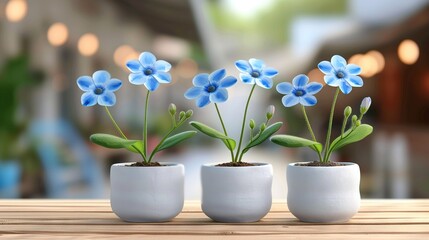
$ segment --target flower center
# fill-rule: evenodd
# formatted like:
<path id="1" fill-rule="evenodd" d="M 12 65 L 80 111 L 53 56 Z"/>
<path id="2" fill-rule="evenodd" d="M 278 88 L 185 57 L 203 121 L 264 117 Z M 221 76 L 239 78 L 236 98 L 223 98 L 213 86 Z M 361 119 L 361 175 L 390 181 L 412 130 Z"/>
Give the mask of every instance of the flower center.
<path id="1" fill-rule="evenodd" d="M 209 93 L 215 92 L 217 88 L 218 87 L 214 85 L 210 85 L 206 87 L 206 91 Z"/>
<path id="2" fill-rule="evenodd" d="M 260 72 L 256 71 L 253 71 L 251 74 L 251 75 L 253 78 L 257 78 L 260 77 L 261 73 L 260 75 Z"/>
<path id="3" fill-rule="evenodd" d="M 294 95 L 298 97 L 300 97 L 306 94 L 307 93 L 303 90 L 301 89 L 297 89 L 294 91 Z"/>
<path id="4" fill-rule="evenodd" d="M 344 78 L 345 77 L 345 73 L 341 71 L 339 71 L 336 73 L 336 77 L 339 78 Z"/>
<path id="5" fill-rule="evenodd" d="M 146 68 L 146 70 L 145 68 L 143 72 L 146 76 L 151 75 L 153 74 L 153 70 L 150 68 Z"/>
<path id="6" fill-rule="evenodd" d="M 104 87 L 100 86 L 98 86 L 94 89 L 93 93 L 94 91 L 94 94 L 99 95 L 101 95 L 104 91 L 105 90 Z"/>

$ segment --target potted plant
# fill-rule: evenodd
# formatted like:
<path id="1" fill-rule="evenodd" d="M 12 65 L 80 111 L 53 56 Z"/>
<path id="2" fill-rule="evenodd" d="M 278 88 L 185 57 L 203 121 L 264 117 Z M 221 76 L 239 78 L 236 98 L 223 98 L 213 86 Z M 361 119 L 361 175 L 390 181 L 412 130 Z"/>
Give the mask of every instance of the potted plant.
<path id="1" fill-rule="evenodd" d="M 171 104 L 168 109 L 171 118 L 172 126 L 150 154 L 147 149 L 148 141 L 147 142 L 148 131 L 147 126 L 149 102 L 151 93 L 157 89 L 161 83 L 171 83 L 171 77 L 168 72 L 171 68 L 171 64 L 163 60 L 158 60 L 151 52 L 143 52 L 138 59 L 129 61 L 125 64 L 130 71 L 129 80 L 134 85 L 145 85 L 147 92 L 145 104 L 142 140 L 134 140 L 128 139 L 114 119 L 108 108 L 116 103 L 115 92 L 122 86 L 122 82 L 118 79 L 111 78 L 110 74 L 106 71 L 96 71 L 92 76 L 82 76 L 77 79 L 77 83 L 80 89 L 86 92 L 81 97 L 82 105 L 88 107 L 98 104 L 104 107 L 108 115 L 120 136 L 99 133 L 89 136 L 92 142 L 107 148 L 123 148 L 138 154 L 142 157 L 142 161 L 133 163 L 120 163 L 112 165 L 110 173 L 111 193 L 110 199 L 113 212 L 125 221 L 136 222 L 160 222 L 167 221 L 178 215 L 183 208 L 184 198 L 184 165 L 175 163 L 161 163 L 153 161 L 156 154 L 161 151 L 171 147 L 195 135 L 197 131 L 187 131 L 171 135 L 192 116 L 192 111 L 180 111 L 178 118 L 175 104 Z"/>
<path id="2" fill-rule="evenodd" d="M 204 164 L 201 170 L 202 192 L 202 210 L 207 216 L 216 221 L 223 222 L 251 222 L 258 221 L 268 213 L 271 207 L 272 197 L 271 189 L 272 185 L 272 165 L 260 162 L 254 163 L 242 162 L 244 154 L 254 147 L 262 143 L 281 128 L 281 122 L 268 125 L 274 113 L 274 106 L 269 107 L 265 120 L 256 132 L 254 120 L 247 121 L 247 113 L 252 95 L 257 86 L 267 89 L 273 88 L 273 78 L 278 72 L 274 69 L 266 66 L 262 60 L 250 59 L 249 61 L 239 60 L 234 65 L 241 71 L 240 78 L 243 83 L 252 85 L 243 115 L 240 137 L 238 142 L 229 136 L 217 104 L 225 102 L 228 98 L 227 88 L 236 84 L 237 80 L 234 76 L 226 76 L 226 69 L 218 69 L 210 74 L 204 73 L 196 75 L 193 79 L 193 85 L 185 94 L 186 99 L 196 99 L 196 106 L 201 108 L 213 103 L 222 127 L 222 132 L 196 121 L 190 122 L 193 127 L 212 138 L 220 139 L 230 152 L 231 157 L 230 161 L 216 164 Z M 247 123 L 250 129 L 249 141 L 243 145 L 245 127 Z"/>
<path id="3" fill-rule="evenodd" d="M 284 107 L 290 107 L 300 104 L 306 124 L 312 138 L 311 140 L 289 135 L 274 135 L 270 140 L 275 143 L 287 147 L 308 147 L 316 152 L 319 161 L 291 163 L 287 168 L 287 180 L 288 192 L 287 201 L 289 209 L 293 215 L 302 221 L 309 222 L 343 222 L 348 220 L 357 213 L 360 205 L 360 194 L 359 190 L 360 178 L 359 166 L 355 163 L 343 162 L 339 163 L 330 161 L 330 157 L 333 152 L 347 145 L 361 140 L 371 134 L 373 129 L 370 125 L 361 123 L 363 117 L 370 107 L 371 101 L 369 97 L 364 98 L 360 107 L 360 116 L 353 115 L 349 124 L 349 119 L 352 113 L 352 108 L 348 105 L 344 111 L 344 117 L 340 135 L 331 142 L 331 131 L 336 102 L 340 92 L 344 94 L 349 94 L 353 87 L 363 87 L 363 79 L 357 75 L 362 71 L 360 67 L 354 64 L 348 64 L 344 58 L 338 55 L 333 55 L 331 62 L 323 61 L 318 64 L 318 68 L 325 74 L 324 79 L 326 84 L 336 88 L 331 109 L 327 134 L 324 146 L 317 140 L 307 116 L 305 107 L 313 106 L 318 102 L 314 95 L 322 89 L 322 84 L 314 82 L 309 83 L 308 77 L 303 74 L 297 76 L 292 80 L 292 84 L 287 82 L 281 83 L 276 86 L 278 92 L 285 95 L 282 99 Z"/>

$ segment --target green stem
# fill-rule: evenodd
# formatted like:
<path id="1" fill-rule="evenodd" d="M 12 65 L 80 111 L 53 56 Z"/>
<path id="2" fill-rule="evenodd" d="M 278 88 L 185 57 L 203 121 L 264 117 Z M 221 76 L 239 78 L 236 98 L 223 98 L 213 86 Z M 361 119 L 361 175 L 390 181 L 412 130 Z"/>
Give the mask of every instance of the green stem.
<path id="1" fill-rule="evenodd" d="M 146 157 L 147 153 L 147 144 L 148 146 L 147 139 L 147 118 L 148 113 L 149 97 L 151 92 L 148 90 L 147 92 L 145 106 L 144 126 L 143 129 L 143 142 L 144 154 Z"/>
<path id="2" fill-rule="evenodd" d="M 303 113 L 306 123 L 307 127 L 312 137 L 312 140 L 315 142 L 317 142 L 317 140 L 311 126 L 310 122 L 306 113 L 305 107 L 302 105 L 301 104 Z M 318 155 L 320 163 L 321 162 L 323 162 L 323 160 L 320 152 L 318 151 L 316 151 Z"/>
<path id="3" fill-rule="evenodd" d="M 214 104 L 218 115 L 223 129 L 225 135 L 228 136 L 228 134 L 222 118 L 217 104 L 216 103 Z M 228 149 L 230 150 L 231 156 L 231 160 L 234 161 L 234 154 L 233 150 L 229 147 Z M 229 146 L 229 142 L 227 142 L 228 144 Z"/>
<path id="4" fill-rule="evenodd" d="M 158 151 L 159 148 L 165 141 L 176 128 L 177 127 L 173 127 L 163 138 L 152 152 L 150 155 L 148 162 L 152 162 L 151 161 L 155 155 Z"/>
<path id="5" fill-rule="evenodd" d="M 116 121 L 114 119 L 107 106 L 105 106 L 105 109 L 110 119 L 114 125 L 117 130 L 124 139 L 128 140 L 128 139 L 120 128 Z M 133 145 L 133 147 L 142 157 L 145 162 L 146 162 L 146 158 L 144 154 L 135 147 Z"/>
<path id="6" fill-rule="evenodd" d="M 327 134 L 324 151 L 324 162 L 327 162 L 328 160 L 328 153 L 330 142 L 331 133 L 332 129 L 333 119 L 336 102 L 339 94 L 340 89 L 338 87 L 335 93 L 333 103 L 331 108 L 329 122 Z"/>
<path id="7" fill-rule="evenodd" d="M 345 128 L 347 123 L 348 117 L 344 117 L 344 118 L 341 130 L 341 137 L 342 139 L 345 131 Z"/>
<path id="8" fill-rule="evenodd" d="M 240 154 L 241 146 L 243 138 L 245 126 L 246 120 L 249 104 L 255 88 L 256 86 L 256 84 L 254 84 L 251 90 L 248 98 L 247 101 L 245 109 L 243 118 L 241 131 L 238 148 L 237 149 L 235 161 L 232 162 L 236 162 L 240 159 L 238 159 Z"/>

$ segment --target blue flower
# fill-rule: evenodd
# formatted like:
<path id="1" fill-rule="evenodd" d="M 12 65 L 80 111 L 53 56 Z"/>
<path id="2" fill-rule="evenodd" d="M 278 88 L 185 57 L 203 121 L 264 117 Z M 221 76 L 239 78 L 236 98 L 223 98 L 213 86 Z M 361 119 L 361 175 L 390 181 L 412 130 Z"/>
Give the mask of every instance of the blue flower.
<path id="1" fill-rule="evenodd" d="M 157 60 L 153 54 L 149 52 L 144 52 L 139 56 L 139 60 L 131 60 L 126 63 L 127 68 L 132 72 L 129 76 L 129 80 L 132 84 L 139 85 L 144 84 L 149 91 L 154 91 L 158 88 L 160 83 L 171 83 L 171 76 L 168 72 L 171 68 L 171 64 L 163 60 Z"/>
<path id="2" fill-rule="evenodd" d="M 282 98 L 282 102 L 285 107 L 290 107 L 295 105 L 299 103 L 305 106 L 312 106 L 317 103 L 317 99 L 313 95 L 319 92 L 322 88 L 322 84 L 314 82 L 308 83 L 309 79 L 306 75 L 300 74 L 295 77 L 292 81 L 292 83 L 284 82 L 277 85 L 276 88 L 278 92 L 286 95 Z"/>
<path id="3" fill-rule="evenodd" d="M 228 93 L 226 89 L 234 85 L 237 81 L 236 77 L 229 76 L 225 77 L 226 73 L 225 69 L 218 69 L 210 74 L 204 73 L 196 75 L 193 79 L 193 83 L 194 87 L 189 88 L 184 95 L 188 99 L 193 99 L 197 98 L 196 105 L 201 108 L 209 104 L 210 102 L 217 103 L 225 102 L 228 98 Z"/>
<path id="4" fill-rule="evenodd" d="M 113 92 L 117 91 L 122 85 L 121 80 L 117 79 L 112 79 L 108 71 L 100 70 L 93 73 L 92 77 L 88 76 L 82 76 L 77 79 L 77 84 L 79 88 L 86 92 L 81 95 L 81 104 L 86 107 L 93 106 L 98 103 L 99 105 L 106 106 L 113 106 L 116 102 L 116 97 Z"/>
<path id="5" fill-rule="evenodd" d="M 361 69 L 358 65 L 352 64 L 347 64 L 346 60 L 342 57 L 338 55 L 334 55 L 331 59 L 331 62 L 323 61 L 318 64 L 318 67 L 325 75 L 324 79 L 327 84 L 334 87 L 339 87 L 344 94 L 348 94 L 352 91 L 352 87 L 363 87 L 363 82 L 362 78 L 356 75 L 361 74 Z"/>
<path id="6" fill-rule="evenodd" d="M 241 60 L 236 61 L 235 64 L 236 68 L 240 71 L 240 78 L 244 83 L 249 84 L 256 84 L 265 89 L 269 89 L 273 86 L 273 82 L 272 78 L 278 74 L 278 72 L 275 68 L 266 67 L 264 62 L 262 60 L 251 58 L 249 61 Z"/>

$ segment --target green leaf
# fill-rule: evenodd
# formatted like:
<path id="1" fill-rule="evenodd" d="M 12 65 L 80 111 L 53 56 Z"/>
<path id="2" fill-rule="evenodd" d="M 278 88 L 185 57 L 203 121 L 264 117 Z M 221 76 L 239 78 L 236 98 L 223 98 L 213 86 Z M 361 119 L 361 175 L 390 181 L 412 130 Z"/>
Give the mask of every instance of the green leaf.
<path id="1" fill-rule="evenodd" d="M 161 144 L 157 150 L 157 152 L 174 146 L 179 143 L 192 137 L 198 132 L 195 131 L 184 131 L 186 132 L 179 133 L 170 137 L 169 137 Z"/>
<path id="2" fill-rule="evenodd" d="M 126 149 L 132 152 L 137 153 L 143 153 L 143 142 L 141 141 L 137 141 L 137 142 L 131 145 L 132 146 L 127 146 Z"/>
<path id="3" fill-rule="evenodd" d="M 254 147 L 262 143 L 280 129 L 283 123 L 281 122 L 277 122 L 267 127 L 264 131 L 255 138 L 251 140 L 243 150 L 243 152 L 247 152 L 250 148 Z"/>
<path id="4" fill-rule="evenodd" d="M 288 135 L 278 135 L 271 137 L 271 139 L 270 139 L 272 142 L 282 146 L 293 148 L 300 147 L 309 147 L 315 151 L 320 152 L 322 151 L 322 145 L 321 143 L 306 139 L 294 136 Z"/>
<path id="5" fill-rule="evenodd" d="M 138 140 L 129 140 L 118 137 L 113 135 L 107 134 L 94 134 L 90 136 L 90 140 L 94 143 L 107 148 L 111 148 L 115 149 L 122 148 L 127 148 L 140 141 Z"/>
<path id="6" fill-rule="evenodd" d="M 363 139 L 372 133 L 373 129 L 373 127 L 367 124 L 362 124 L 357 127 L 353 130 L 349 130 L 344 133 L 343 138 L 341 138 L 341 136 L 337 137 L 332 143 L 330 147 L 329 152 L 332 152 L 352 143 L 357 142 Z"/>
<path id="7" fill-rule="evenodd" d="M 203 133 L 213 138 L 221 139 L 224 142 L 228 149 L 233 150 L 235 149 L 236 145 L 236 144 L 235 140 L 232 139 L 220 132 L 202 123 L 194 121 L 191 121 L 190 124 L 191 125 L 198 130 Z"/>

